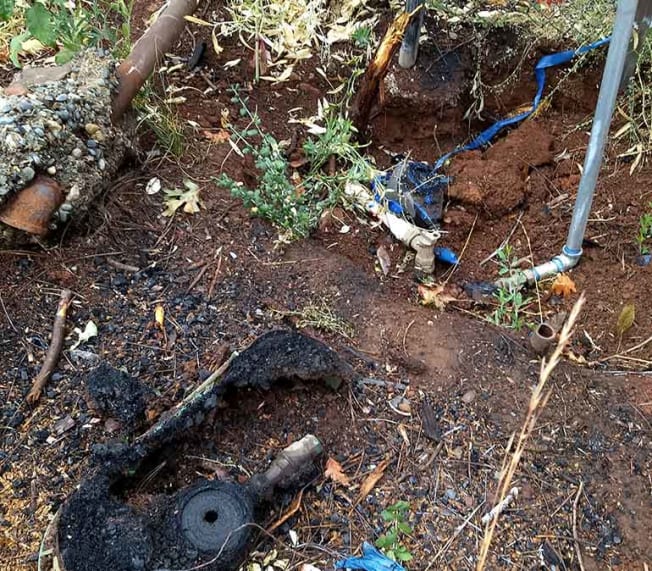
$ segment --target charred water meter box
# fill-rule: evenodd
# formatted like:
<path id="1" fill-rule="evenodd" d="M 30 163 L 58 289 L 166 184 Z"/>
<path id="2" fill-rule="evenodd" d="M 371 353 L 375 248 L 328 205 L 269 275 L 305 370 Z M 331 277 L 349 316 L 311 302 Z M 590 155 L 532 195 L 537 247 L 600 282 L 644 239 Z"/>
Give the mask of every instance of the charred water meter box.
<path id="1" fill-rule="evenodd" d="M 192 437 L 229 391 L 253 388 L 267 390 L 279 380 L 296 379 L 306 382 L 325 382 L 332 388 L 353 377 L 353 370 L 325 345 L 309 337 L 286 331 L 274 331 L 262 336 L 203 383 L 189 396 L 131 444 L 97 446 L 89 475 L 63 504 L 45 535 L 39 563 L 41 569 L 58 569 L 65 571 L 172 571 L 197 567 L 208 570 L 228 571 L 240 565 L 259 534 L 267 509 L 274 501 L 275 491 L 305 484 L 319 469 L 316 462 L 322 453 L 322 444 L 310 433 L 279 452 L 264 470 L 243 482 L 224 479 L 205 479 L 198 477 L 187 485 L 151 493 L 133 493 L 135 480 L 145 474 L 154 479 L 161 458 L 167 458 L 172 471 L 179 439 Z"/>

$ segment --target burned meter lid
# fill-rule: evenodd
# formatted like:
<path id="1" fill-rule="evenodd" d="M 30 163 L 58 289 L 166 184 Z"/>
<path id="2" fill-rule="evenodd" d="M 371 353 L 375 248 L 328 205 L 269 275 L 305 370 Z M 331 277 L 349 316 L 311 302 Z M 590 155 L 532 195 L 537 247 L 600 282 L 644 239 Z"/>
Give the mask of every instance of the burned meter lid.
<path id="1" fill-rule="evenodd" d="M 253 500 L 245 488 L 236 484 L 227 482 L 203 482 L 180 494 L 178 509 L 180 531 L 186 540 L 194 546 L 199 552 L 221 554 L 220 559 L 228 560 L 232 556 L 242 553 L 254 530 L 253 526 L 247 526 L 254 521 L 254 509 Z"/>

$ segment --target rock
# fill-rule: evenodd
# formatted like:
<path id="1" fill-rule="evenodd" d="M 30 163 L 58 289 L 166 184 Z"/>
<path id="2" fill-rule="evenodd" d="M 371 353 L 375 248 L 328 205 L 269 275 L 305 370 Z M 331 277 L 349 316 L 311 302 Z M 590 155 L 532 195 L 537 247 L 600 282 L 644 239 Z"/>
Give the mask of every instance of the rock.
<path id="1" fill-rule="evenodd" d="M 476 396 L 476 392 L 474 390 L 470 390 L 466 392 L 465 392 L 463 396 L 461 398 L 462 402 L 469 404 L 473 402 L 475 400 Z"/>
<path id="2" fill-rule="evenodd" d="M 22 95 L 27 92 L 26 88 L 53 82 L 60 81 L 70 74 L 73 68 L 73 62 L 69 62 L 63 65 L 46 67 L 36 67 L 26 68 L 16 75 L 11 85 L 5 90 L 5 94 L 10 95 Z M 18 92 L 7 93 L 10 88 L 18 89 Z M 21 88 L 25 91 L 21 92 L 19 88 Z"/>
<path id="3" fill-rule="evenodd" d="M 70 351 L 70 356 L 74 362 L 78 364 L 82 363 L 91 364 L 97 364 L 100 360 L 100 356 L 93 352 L 79 349 L 74 349 Z"/>
<path id="4" fill-rule="evenodd" d="M 23 85 L 19 83 L 13 83 L 5 88 L 3 93 L 7 96 L 25 96 L 28 92 L 27 88 Z"/>
<path id="5" fill-rule="evenodd" d="M 55 175 L 57 171 L 57 170 L 55 166 L 51 166 L 47 168 L 47 173 L 50 175 Z"/>
<path id="6" fill-rule="evenodd" d="M 24 182 L 28 182 L 32 180 L 35 176 L 35 170 L 31 167 L 24 167 L 26 168 L 22 169 L 21 174 L 20 173 L 21 178 Z"/>
<path id="7" fill-rule="evenodd" d="M 25 418 L 24 414 L 19 411 L 17 411 L 8 419 L 7 426 L 13 429 L 17 428 L 21 425 Z"/>
<path id="8" fill-rule="evenodd" d="M 69 414 L 63 418 L 57 421 L 54 425 L 54 432 L 59 436 L 71 429 L 75 424 L 75 422 Z"/>
<path id="9" fill-rule="evenodd" d="M 397 408 L 402 412 L 409 414 L 411 414 L 411 407 L 410 402 L 404 399 L 398 406 Z"/>

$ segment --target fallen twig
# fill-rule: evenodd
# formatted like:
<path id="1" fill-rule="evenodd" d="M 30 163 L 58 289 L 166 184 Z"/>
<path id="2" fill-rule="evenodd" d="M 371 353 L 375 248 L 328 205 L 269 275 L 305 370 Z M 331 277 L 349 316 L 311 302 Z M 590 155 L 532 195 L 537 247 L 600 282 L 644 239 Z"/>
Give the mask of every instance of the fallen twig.
<path id="1" fill-rule="evenodd" d="M 214 290 L 220 273 L 222 261 L 221 248 L 218 251 L 220 252 L 215 271 L 211 280 L 208 291 L 207 295 L 207 299 L 210 301 L 212 299 Z"/>
<path id="2" fill-rule="evenodd" d="M 14 331 L 14 332 L 18 333 L 18 329 L 16 328 L 9 315 L 6 309 L 1 293 L 0 294 L 0 305 L 10 326 Z"/>
<path id="3" fill-rule="evenodd" d="M 508 493 L 504 499 L 493 507 L 488 513 L 483 516 L 481 520 L 483 524 L 487 524 L 497 517 L 511 504 L 513 500 L 517 498 L 519 490 L 518 487 L 513 487 Z"/>
<path id="4" fill-rule="evenodd" d="M 583 481 L 580 481 L 576 497 L 575 498 L 573 506 L 572 527 L 575 551 L 578 559 L 578 564 L 581 571 L 585 571 L 580 545 L 578 537 L 577 526 L 577 513 L 579 501 L 583 490 Z"/>
<path id="5" fill-rule="evenodd" d="M 127 272 L 132 273 L 136 273 L 140 271 L 138 267 L 120 262 L 119 261 L 109 257 L 106 263 L 118 270 Z"/>
<path id="6" fill-rule="evenodd" d="M 521 211 L 512 229 L 508 235 L 501 243 L 496 250 L 495 250 L 478 264 L 482 266 L 489 261 L 499 253 L 508 243 L 511 238 L 515 232 L 519 225 L 522 217 L 525 211 Z"/>
<path id="7" fill-rule="evenodd" d="M 274 523 L 266 530 L 269 534 L 282 525 L 290 518 L 300 509 L 303 496 L 303 489 L 299 491 L 299 492 L 291 504 L 286 512 Z"/>
<path id="8" fill-rule="evenodd" d="M 63 345 L 65 334 L 65 322 L 68 308 L 71 302 L 73 295 L 71 290 L 64 289 L 61 293 L 54 322 L 51 342 L 47 352 L 45 360 L 40 371 L 34 380 L 32 387 L 27 396 L 27 403 L 34 404 L 39 400 L 42 390 L 53 372 L 58 362 Z"/>
<path id="9" fill-rule="evenodd" d="M 193 280 L 189 286 L 186 291 L 186 295 L 190 293 L 196 285 L 197 285 L 204 275 L 209 267 L 207 263 L 201 267 L 201 268 L 194 280 Z"/>

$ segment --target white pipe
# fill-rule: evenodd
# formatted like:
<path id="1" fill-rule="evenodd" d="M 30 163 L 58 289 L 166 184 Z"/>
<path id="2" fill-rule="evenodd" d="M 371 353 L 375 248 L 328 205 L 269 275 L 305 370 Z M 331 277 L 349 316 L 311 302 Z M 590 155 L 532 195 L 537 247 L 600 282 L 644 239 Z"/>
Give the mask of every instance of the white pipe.
<path id="1" fill-rule="evenodd" d="M 578 190 L 576 201 L 566 243 L 561 254 L 542 264 L 500 280 L 495 284 L 499 287 L 518 287 L 548 278 L 572 268 L 578 263 L 582 254 L 582 244 L 598 177 L 602 163 L 604 151 L 629 48 L 629 44 L 636 14 L 638 0 L 620 0 L 618 4 L 612 37 L 609 48 L 593 122 L 591 135 L 585 158 L 584 167 Z"/>

